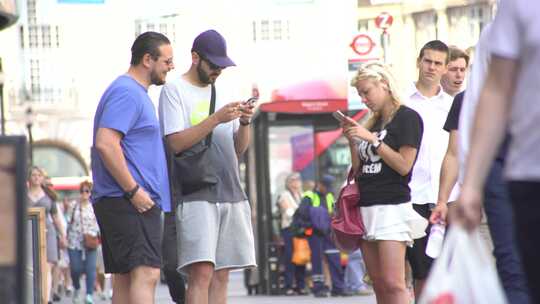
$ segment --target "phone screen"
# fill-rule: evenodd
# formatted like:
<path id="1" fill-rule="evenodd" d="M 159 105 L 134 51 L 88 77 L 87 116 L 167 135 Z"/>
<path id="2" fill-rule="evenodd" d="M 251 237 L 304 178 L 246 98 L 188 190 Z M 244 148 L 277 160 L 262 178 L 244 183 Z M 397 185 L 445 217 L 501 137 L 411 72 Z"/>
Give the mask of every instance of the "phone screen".
<path id="1" fill-rule="evenodd" d="M 341 122 L 344 121 L 346 116 L 340 111 L 339 110 L 332 113 L 332 114 L 337 120 Z"/>

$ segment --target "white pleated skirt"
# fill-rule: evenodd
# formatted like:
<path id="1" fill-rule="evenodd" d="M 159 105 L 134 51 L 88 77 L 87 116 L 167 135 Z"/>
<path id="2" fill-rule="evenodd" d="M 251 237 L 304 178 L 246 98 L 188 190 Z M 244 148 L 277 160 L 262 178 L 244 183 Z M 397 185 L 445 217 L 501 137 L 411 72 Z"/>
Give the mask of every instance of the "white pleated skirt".
<path id="1" fill-rule="evenodd" d="M 426 235 L 425 230 L 429 222 L 417 213 L 413 208 L 411 202 L 394 205 L 378 205 L 366 207 L 359 207 L 366 232 L 364 236 L 365 240 L 370 241 L 389 240 L 405 242 L 407 246 L 412 246 L 414 240 L 422 237 Z"/>

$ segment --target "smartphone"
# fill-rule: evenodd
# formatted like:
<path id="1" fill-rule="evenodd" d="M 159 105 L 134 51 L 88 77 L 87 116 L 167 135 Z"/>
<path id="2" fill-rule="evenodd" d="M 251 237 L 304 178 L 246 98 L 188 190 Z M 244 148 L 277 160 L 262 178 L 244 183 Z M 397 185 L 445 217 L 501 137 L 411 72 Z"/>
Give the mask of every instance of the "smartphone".
<path id="1" fill-rule="evenodd" d="M 256 105 L 255 104 L 258 100 L 258 98 L 256 97 L 252 97 L 242 103 L 245 105 L 252 106 Z"/>
<path id="2" fill-rule="evenodd" d="M 346 119 L 346 115 L 345 115 L 339 110 L 336 111 L 331 114 L 335 117 L 334 118 L 341 122 L 344 122 Z"/>

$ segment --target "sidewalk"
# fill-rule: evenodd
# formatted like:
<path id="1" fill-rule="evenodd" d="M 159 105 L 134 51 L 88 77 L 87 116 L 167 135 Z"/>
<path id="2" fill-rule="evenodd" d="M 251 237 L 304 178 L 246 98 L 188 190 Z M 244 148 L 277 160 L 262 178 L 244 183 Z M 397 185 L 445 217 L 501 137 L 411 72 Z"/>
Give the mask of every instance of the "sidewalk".
<path id="1" fill-rule="evenodd" d="M 233 272 L 230 276 L 228 303 L 231 304 L 288 304 L 292 303 L 297 304 L 309 303 L 312 304 L 331 304 L 375 304 L 376 302 L 374 295 L 368 296 L 340 297 L 316 298 L 309 296 L 247 296 L 247 293 L 243 285 L 243 272 Z M 168 291 L 166 284 L 159 284 L 156 293 L 156 304 L 172 303 Z M 95 294 L 94 299 L 94 303 L 98 304 L 111 303 L 111 300 L 105 301 L 99 300 Z M 63 297 L 60 302 L 55 302 L 53 303 L 68 304 L 72 303 L 71 299 Z"/>

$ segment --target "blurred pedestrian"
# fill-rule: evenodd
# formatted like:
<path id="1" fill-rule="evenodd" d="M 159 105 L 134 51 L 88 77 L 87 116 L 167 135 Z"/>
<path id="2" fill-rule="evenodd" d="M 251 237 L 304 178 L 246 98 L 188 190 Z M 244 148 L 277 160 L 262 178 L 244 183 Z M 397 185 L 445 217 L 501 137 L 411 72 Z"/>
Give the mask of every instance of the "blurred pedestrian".
<path id="1" fill-rule="evenodd" d="M 114 80 L 104 93 L 98 105 L 94 120 L 93 144 L 91 154 L 94 186 L 92 194 L 92 200 L 101 235 L 105 272 L 113 274 L 113 303 L 149 304 L 154 303 L 155 289 L 160 277 L 161 255 L 161 211 L 170 211 L 170 195 L 166 162 L 163 143 L 155 108 L 147 92 L 149 85 L 161 85 L 165 83 L 167 73 L 174 68 L 172 50 L 169 39 L 163 35 L 155 32 L 145 32 L 136 38 L 131 49 L 131 63 L 127 73 Z"/>
<path id="2" fill-rule="evenodd" d="M 288 175 L 285 180 L 285 190 L 279 194 L 277 202 L 280 216 L 281 233 L 284 243 L 283 261 L 285 268 L 284 278 L 285 280 L 285 295 L 305 294 L 305 265 L 296 265 L 292 263 L 293 247 L 293 239 L 294 233 L 291 229 L 291 225 L 294 213 L 299 206 L 302 196 L 302 183 L 300 175 L 295 172 Z M 295 285 L 293 289 L 293 277 L 294 278 Z"/>
<path id="3" fill-rule="evenodd" d="M 540 146 L 540 135 L 537 125 L 540 120 L 540 104 L 538 100 L 540 89 L 538 85 L 540 57 L 540 21 L 537 17 L 540 13 L 540 3 L 521 0 L 502 0 L 487 39 L 487 45 L 491 55 L 487 76 L 478 100 L 470 141 L 470 147 L 466 162 L 466 168 L 456 216 L 470 229 L 478 226 L 481 216 L 481 208 L 484 195 L 483 190 L 497 153 L 497 149 L 504 141 L 506 131 L 510 132 L 510 141 L 504 167 L 515 218 L 516 236 L 533 303 L 540 303 L 540 260 L 540 237 L 536 229 L 540 219 L 540 207 L 538 203 L 538 190 L 540 186 L 540 154 L 536 152 Z"/>
<path id="4" fill-rule="evenodd" d="M 334 210 L 335 199 L 332 191 L 335 178 L 330 175 L 323 175 L 320 181 L 316 183 L 315 190 L 305 192 L 301 202 L 294 216 L 292 225 L 297 229 L 297 227 L 303 228 L 307 236 L 311 253 L 311 277 L 313 284 L 312 291 L 315 297 L 328 297 L 328 291 L 325 285 L 325 279 L 323 271 L 323 259 L 326 257 L 328 264 L 331 280 L 332 288 L 330 292 L 331 296 L 343 296 L 347 295 L 344 289 L 344 275 L 341 263 L 340 251 L 335 246 L 330 238 L 330 220 Z"/>
<path id="5" fill-rule="evenodd" d="M 45 211 L 46 235 L 46 253 L 47 263 L 45 264 L 46 268 L 43 270 L 45 283 L 46 288 L 44 292 L 44 298 L 49 302 L 51 301 L 52 281 L 52 269 L 58 261 L 59 243 L 60 241 L 60 246 L 65 246 L 67 241 L 64 233 L 64 229 L 58 215 L 57 205 L 54 200 L 47 192 L 52 193 L 44 184 L 45 172 L 40 167 L 34 166 L 29 170 L 28 181 L 28 191 L 29 207 L 42 207 Z"/>
<path id="6" fill-rule="evenodd" d="M 93 297 L 94 285 L 96 277 L 96 264 L 97 252 L 96 248 L 89 248 L 85 246 L 85 239 L 84 235 L 90 235 L 95 237 L 99 235 L 99 229 L 92 206 L 89 200 L 92 187 L 92 182 L 84 181 L 79 185 L 80 196 L 79 200 L 73 207 L 68 228 L 68 251 L 70 263 L 71 276 L 74 288 L 73 299 L 73 303 L 82 303 L 82 296 L 80 288 L 80 279 L 82 274 L 85 274 L 86 288 L 86 295 L 84 298 L 84 303 L 89 304 L 93 303 Z"/>
<path id="7" fill-rule="evenodd" d="M 440 171 L 450 135 L 442 129 L 450 110 L 453 98 L 445 92 L 441 84 L 441 78 L 446 73 L 449 60 L 449 50 L 446 44 L 438 40 L 434 40 L 425 44 L 422 48 L 417 59 L 418 79 L 407 94 L 406 105 L 418 113 L 422 119 L 424 128 L 421 145 L 418 150 L 416 162 L 413 169 L 411 180 L 409 184 L 411 191 L 411 200 L 415 211 L 427 220 L 430 218 L 431 208 L 437 201 Z M 426 228 L 426 236 L 416 240 L 413 246 L 408 248 L 406 255 L 411 266 L 414 282 L 415 297 L 419 298 L 433 261 L 425 252 L 429 232 L 431 228 L 430 223 Z M 448 201 L 455 201 L 458 189 L 454 187 Z"/>
<path id="8" fill-rule="evenodd" d="M 449 46 L 449 60 L 446 73 L 442 75 L 441 80 L 441 84 L 445 92 L 452 97 L 456 97 L 457 94 L 463 91 L 466 77 L 469 65 L 469 56 L 466 52 L 455 46 Z"/>
<path id="9" fill-rule="evenodd" d="M 365 264 L 363 260 L 362 254 L 360 248 L 348 254 L 348 260 L 347 265 L 345 269 L 344 282 L 345 280 L 345 290 L 350 293 L 354 295 L 369 295 L 373 293 L 373 291 L 364 280 L 367 273 Z"/>
<path id="10" fill-rule="evenodd" d="M 191 148 L 212 134 L 211 144 L 206 151 L 208 157 L 205 165 L 212 168 L 216 183 L 196 185 L 198 189 L 181 188 L 182 197 L 175 201 L 178 239 L 178 270 L 187 275 L 188 281 L 186 295 L 186 304 L 226 303 L 228 280 L 230 270 L 256 266 L 253 230 L 251 224 L 251 207 L 241 186 L 238 165 L 238 157 L 246 151 L 250 141 L 250 125 L 254 106 L 248 103 L 228 102 L 228 97 L 213 85 L 225 68 L 236 65 L 227 55 L 226 40 L 216 30 L 208 30 L 199 34 L 194 40 L 191 52 L 191 65 L 188 71 L 165 85 L 162 90 L 159 103 L 159 113 L 162 132 L 172 153 L 177 155 Z M 177 172 L 170 177 L 175 185 L 192 172 Z M 214 98 L 215 113 L 210 114 L 212 94 Z"/>
<path id="11" fill-rule="evenodd" d="M 419 238 L 425 235 L 426 222 L 413 208 L 411 201 L 411 191 L 408 185 L 411 178 L 412 171 L 422 139 L 423 125 L 421 117 L 414 110 L 403 105 L 399 90 L 391 73 L 385 65 L 378 63 L 371 63 L 360 67 L 351 83 L 372 113 L 365 125 L 361 125 L 348 117 L 342 125 L 350 147 L 352 163 L 360 193 L 360 211 L 366 231 L 364 237 L 365 241 L 361 243 L 362 254 L 367 267 L 368 274 L 372 281 L 378 303 L 409 303 L 410 298 L 405 285 L 405 257 L 406 247 L 411 245 Z"/>

